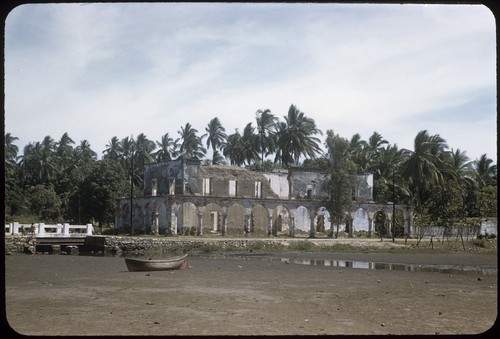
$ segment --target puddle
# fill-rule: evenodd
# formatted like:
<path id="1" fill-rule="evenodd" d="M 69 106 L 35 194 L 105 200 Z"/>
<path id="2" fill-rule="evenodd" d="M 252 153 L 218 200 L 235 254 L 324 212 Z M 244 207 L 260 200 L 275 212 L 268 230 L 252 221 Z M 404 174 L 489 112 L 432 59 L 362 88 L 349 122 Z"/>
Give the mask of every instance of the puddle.
<path id="1" fill-rule="evenodd" d="M 264 255 L 217 255 L 211 254 L 209 255 L 200 255 L 200 257 L 204 257 L 222 259 L 234 259 L 245 260 L 252 259 L 263 260 L 293 264 L 316 266 L 339 268 L 366 269 L 371 270 L 389 270 L 398 271 L 421 272 L 434 272 L 454 274 L 497 275 L 497 267 L 471 266 L 459 265 L 425 264 L 415 264 L 393 263 L 343 260 L 328 259 L 293 258 L 281 257 L 272 257 Z"/>
<path id="2" fill-rule="evenodd" d="M 317 266 L 336 267 L 360 269 L 385 270 L 418 272 L 429 272 L 452 273 L 458 274 L 463 273 L 468 273 L 486 275 L 493 275 L 497 274 L 497 268 L 472 266 L 450 265 L 445 265 L 427 264 L 429 265 L 417 264 L 387 263 L 379 262 L 354 261 L 342 260 L 313 259 L 291 258 L 280 258 L 282 262 L 287 262 L 292 264 L 296 264 Z"/>

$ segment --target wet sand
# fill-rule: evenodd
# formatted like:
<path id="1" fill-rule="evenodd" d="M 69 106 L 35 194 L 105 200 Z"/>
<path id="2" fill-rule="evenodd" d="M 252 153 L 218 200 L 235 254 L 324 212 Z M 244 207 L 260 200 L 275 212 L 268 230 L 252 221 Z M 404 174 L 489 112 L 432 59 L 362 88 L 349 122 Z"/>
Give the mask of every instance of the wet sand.
<path id="1" fill-rule="evenodd" d="M 128 272 L 123 258 L 61 255 L 28 255 L 14 254 L 5 257 L 6 319 L 12 331 L 26 335 L 236 335 L 255 335 L 430 334 L 476 334 L 491 330 L 497 319 L 498 291 L 498 274 L 491 275 L 356 269 L 352 268 L 293 264 L 283 260 L 210 258 L 193 256 L 189 260 L 189 268 L 184 270 L 156 272 Z M 451 253 L 447 254 L 335 253 L 294 252 L 272 254 L 276 258 L 291 258 L 332 259 L 421 264 L 444 264 L 497 266 L 497 254 Z"/>

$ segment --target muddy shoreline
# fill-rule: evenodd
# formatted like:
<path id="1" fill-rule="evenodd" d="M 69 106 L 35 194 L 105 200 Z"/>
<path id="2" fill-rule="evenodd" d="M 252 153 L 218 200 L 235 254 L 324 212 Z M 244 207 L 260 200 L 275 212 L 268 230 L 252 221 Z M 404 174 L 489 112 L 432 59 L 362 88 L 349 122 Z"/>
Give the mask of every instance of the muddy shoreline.
<path id="1" fill-rule="evenodd" d="M 13 332 L 28 335 L 137 335 L 141 336 L 158 335 L 346 335 L 385 334 L 407 335 L 420 334 L 478 334 L 493 331 L 497 319 L 498 289 L 497 275 L 463 274 L 377 270 L 292 264 L 279 260 L 242 259 L 233 254 L 233 259 L 193 255 L 189 260 L 189 269 L 177 271 L 151 272 L 128 272 L 122 257 L 113 256 L 28 255 L 16 254 L 5 256 L 6 319 Z M 422 264 L 444 264 L 497 266 L 497 255 L 481 253 L 356 253 L 288 252 L 262 253 L 272 257 L 350 260 Z"/>

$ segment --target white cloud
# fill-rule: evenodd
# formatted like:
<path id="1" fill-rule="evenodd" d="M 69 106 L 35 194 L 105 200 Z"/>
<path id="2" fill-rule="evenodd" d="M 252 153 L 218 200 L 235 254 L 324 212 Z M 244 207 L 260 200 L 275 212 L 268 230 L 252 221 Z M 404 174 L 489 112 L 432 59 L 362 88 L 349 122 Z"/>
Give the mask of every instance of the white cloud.
<path id="1" fill-rule="evenodd" d="M 16 8 L 6 20 L 6 131 L 19 138 L 20 148 L 31 141 L 40 141 L 46 134 L 58 139 L 65 131 L 76 140 L 88 139 L 99 155 L 113 136 L 123 137 L 142 133 L 157 141 L 165 132 L 177 138 L 177 131 L 189 121 L 202 135 L 209 120 L 218 115 L 229 134 L 255 120 L 255 110 L 268 108 L 281 119 L 292 103 L 315 120 L 321 130 L 331 129 L 347 138 L 358 132 L 366 139 L 375 131 L 402 147 L 411 148 L 414 136 L 422 129 L 434 130 L 448 140 L 450 147 L 467 150 L 472 159 L 485 152 L 496 161 L 496 125 L 489 125 L 496 118 L 495 29 L 494 18 L 485 6 L 452 5 L 245 4 L 93 4 L 81 6 L 73 4 L 27 5 Z M 472 110 L 479 120 L 466 113 Z"/>

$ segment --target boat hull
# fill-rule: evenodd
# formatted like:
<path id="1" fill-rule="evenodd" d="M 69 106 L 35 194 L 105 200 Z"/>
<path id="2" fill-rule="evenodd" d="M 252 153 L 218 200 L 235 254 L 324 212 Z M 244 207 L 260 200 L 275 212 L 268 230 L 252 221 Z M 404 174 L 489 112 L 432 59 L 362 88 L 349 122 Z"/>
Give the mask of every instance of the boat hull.
<path id="1" fill-rule="evenodd" d="M 164 259 L 147 259 L 129 258 L 125 258 L 125 261 L 128 271 L 132 272 L 135 271 L 156 271 L 175 270 L 187 268 L 187 254 L 183 254 L 185 255 Z"/>

